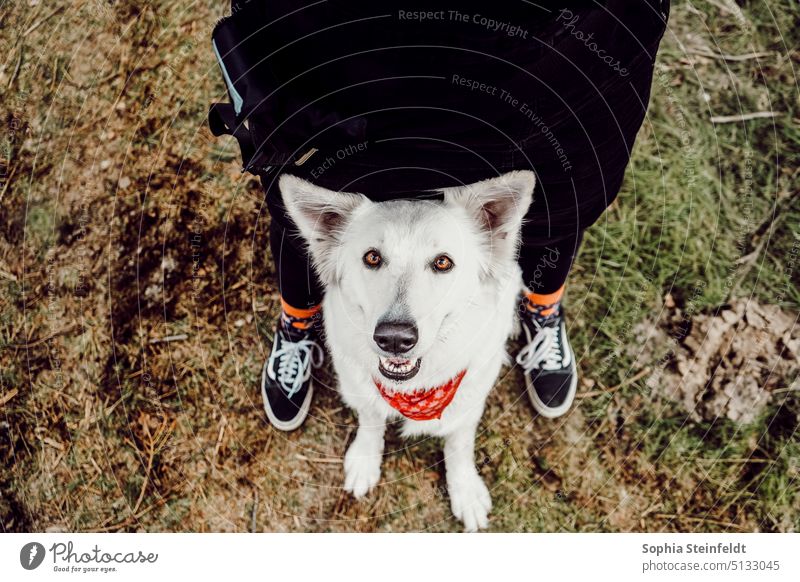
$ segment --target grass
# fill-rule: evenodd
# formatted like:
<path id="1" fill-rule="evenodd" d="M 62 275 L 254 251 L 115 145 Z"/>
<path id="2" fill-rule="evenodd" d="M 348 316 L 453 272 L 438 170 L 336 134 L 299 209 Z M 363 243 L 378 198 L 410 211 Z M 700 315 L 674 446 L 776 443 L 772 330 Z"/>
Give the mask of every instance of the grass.
<path id="1" fill-rule="evenodd" d="M 257 182 L 239 172 L 235 142 L 213 138 L 203 124 L 207 104 L 223 97 L 224 87 L 207 40 L 223 6 L 157 0 L 152 2 L 12 4 L 2 17 L 0 87 L 6 129 L 1 137 L 0 252 L 0 522 L 3 530 L 152 531 L 457 531 L 445 494 L 440 443 L 433 439 L 403 441 L 390 430 L 381 485 L 361 504 L 343 493 L 341 459 L 356 422 L 329 384 L 320 391 L 304 430 L 286 435 L 270 429 L 256 388 L 278 303 L 267 239 L 268 221 Z M 800 148 L 797 6 L 740 2 L 741 17 L 726 3 L 676 1 L 657 65 L 648 116 L 641 130 L 623 189 L 613 207 L 588 232 L 567 292 L 573 344 L 581 365 L 581 397 L 571 414 L 553 422 L 532 417 L 517 370 L 506 371 L 489 401 L 477 442 L 479 469 L 492 490 L 494 531 L 797 531 L 800 527 L 797 365 L 784 379 L 756 420 L 743 426 L 721 417 L 699 421 L 647 382 L 669 345 L 641 339 L 642 330 L 661 326 L 665 316 L 679 309 L 689 324 L 738 297 L 778 306 L 796 319 L 800 306 L 800 207 L 797 203 Z M 711 123 L 711 116 L 772 110 L 776 117 L 737 123 Z M 186 341 L 149 343 L 173 334 L 186 334 Z"/>

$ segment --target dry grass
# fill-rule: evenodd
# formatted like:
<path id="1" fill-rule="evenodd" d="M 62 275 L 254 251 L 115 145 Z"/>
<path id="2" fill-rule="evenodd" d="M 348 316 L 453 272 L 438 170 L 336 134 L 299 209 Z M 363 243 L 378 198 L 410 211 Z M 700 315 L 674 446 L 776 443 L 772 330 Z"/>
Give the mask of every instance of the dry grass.
<path id="1" fill-rule="evenodd" d="M 436 440 L 404 442 L 390 431 L 381 485 L 365 502 L 357 503 L 342 491 L 341 458 L 356 423 L 330 386 L 321 390 L 304 430 L 287 435 L 270 429 L 262 410 L 257 382 L 278 304 L 266 236 L 268 220 L 259 185 L 240 171 L 234 142 L 213 139 L 203 123 L 207 104 L 222 98 L 224 89 L 209 43 L 211 29 L 224 10 L 218 3 L 63 1 L 2 3 L 0 86 L 4 124 L 0 213 L 0 524 L 3 530 L 154 531 L 456 531 L 443 490 L 442 457 Z M 763 304 L 780 306 L 796 323 L 800 294 L 798 180 L 797 7 L 746 3 L 742 19 L 719 3 L 676 3 L 653 91 L 652 104 L 620 202 L 590 231 L 569 291 L 575 347 L 581 359 L 584 396 L 570 414 L 555 422 L 533 418 L 516 370 L 509 371 L 492 394 L 478 440 L 481 470 L 494 495 L 493 531 L 796 531 L 800 526 L 797 370 L 770 380 L 771 402 L 754 422 L 742 426 L 721 418 L 699 420 L 649 388 L 642 369 L 673 368 L 656 346 L 637 352 L 636 324 L 657 320 L 667 301 L 676 301 L 685 313 L 710 315 L 732 297 L 757 297 Z M 709 110 L 718 116 L 772 110 L 774 117 L 712 126 Z M 741 186 L 749 171 L 755 184 L 749 195 Z M 689 334 L 667 329 L 680 342 Z"/>

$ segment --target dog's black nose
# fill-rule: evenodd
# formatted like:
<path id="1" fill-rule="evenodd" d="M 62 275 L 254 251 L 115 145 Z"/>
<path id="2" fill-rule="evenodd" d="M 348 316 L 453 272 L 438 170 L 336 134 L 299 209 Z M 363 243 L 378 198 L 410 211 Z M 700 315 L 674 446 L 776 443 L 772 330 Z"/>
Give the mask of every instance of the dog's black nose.
<path id="1" fill-rule="evenodd" d="M 412 349 L 418 342 L 418 328 L 411 322 L 387 322 L 378 324 L 374 331 L 373 338 L 378 347 L 387 353 L 396 354 L 400 354 L 405 353 Z"/>

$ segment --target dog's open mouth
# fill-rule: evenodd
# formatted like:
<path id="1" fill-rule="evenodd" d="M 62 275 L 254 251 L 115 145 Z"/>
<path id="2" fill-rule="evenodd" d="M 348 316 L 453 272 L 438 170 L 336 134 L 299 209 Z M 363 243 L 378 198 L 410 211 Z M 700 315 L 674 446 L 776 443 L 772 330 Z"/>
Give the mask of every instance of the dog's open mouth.
<path id="1" fill-rule="evenodd" d="M 422 358 L 408 359 L 393 357 L 379 357 L 379 369 L 382 375 L 389 379 L 399 382 L 413 378 L 419 371 Z"/>

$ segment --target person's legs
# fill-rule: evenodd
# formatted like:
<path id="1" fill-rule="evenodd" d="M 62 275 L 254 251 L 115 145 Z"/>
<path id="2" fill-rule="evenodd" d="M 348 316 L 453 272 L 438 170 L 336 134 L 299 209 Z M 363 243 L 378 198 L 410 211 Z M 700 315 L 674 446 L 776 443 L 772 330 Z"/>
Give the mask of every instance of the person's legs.
<path id="1" fill-rule="evenodd" d="M 561 302 L 567 278 L 582 240 L 583 232 L 576 228 L 575 234 L 555 239 L 545 244 L 525 244 L 524 237 L 519 260 L 523 275 L 524 286 L 520 303 L 520 317 L 525 343 L 517 358 L 524 371 L 527 391 L 535 410 L 545 417 L 554 418 L 565 413 L 571 405 L 577 388 L 577 370 L 573 353 L 567 337 L 564 316 Z"/>
<path id="2" fill-rule="evenodd" d="M 265 410 L 270 421 L 277 429 L 289 431 L 299 427 L 307 416 L 313 395 L 312 368 L 322 365 L 324 353 L 320 343 L 322 287 L 317 278 L 303 242 L 286 214 L 280 195 L 273 183 L 274 190 L 267 197 L 271 220 L 269 234 L 271 254 L 275 267 L 281 299 L 281 315 L 276 323 L 271 354 L 263 366 L 261 387 Z M 268 189 L 267 182 L 262 181 Z"/>
<path id="3" fill-rule="evenodd" d="M 270 246 L 277 277 L 282 307 L 281 321 L 283 325 L 289 325 L 301 329 L 307 329 L 319 320 L 323 290 L 312 267 L 310 258 L 298 235 L 294 233 L 273 218 L 270 227 Z"/>
<path id="4" fill-rule="evenodd" d="M 567 278 L 573 264 L 583 237 L 583 233 L 579 231 L 574 235 L 555 240 L 543 246 L 523 245 L 521 249 L 519 261 L 523 276 L 525 301 L 523 305 L 526 309 L 537 315 L 545 317 L 557 313 L 559 309 Z"/>
<path id="5" fill-rule="evenodd" d="M 658 45 L 666 27 L 669 2 L 654 0 L 636 6 L 642 13 L 633 12 L 628 3 L 617 1 L 605 4 L 602 11 L 591 9 L 581 19 L 584 34 L 590 33 L 621 61 L 624 71 L 597 67 L 596 56 L 570 35 L 563 34 L 551 45 L 559 50 L 541 61 L 531 92 L 537 93 L 537 115 L 549 132 L 543 132 L 538 124 L 532 127 L 517 159 L 535 166 L 538 181 L 534 199 L 523 226 L 520 263 L 525 273 L 523 299 L 520 304 L 520 318 L 527 342 L 516 357 L 524 371 L 528 393 L 535 409 L 543 416 L 554 418 L 566 413 L 574 398 L 577 387 L 577 371 L 574 354 L 568 340 L 561 301 L 565 282 L 583 231 L 597 221 L 619 193 L 637 133 L 645 118 Z M 576 75 L 564 66 L 563 55 L 568 55 L 569 63 L 586 74 Z"/>

